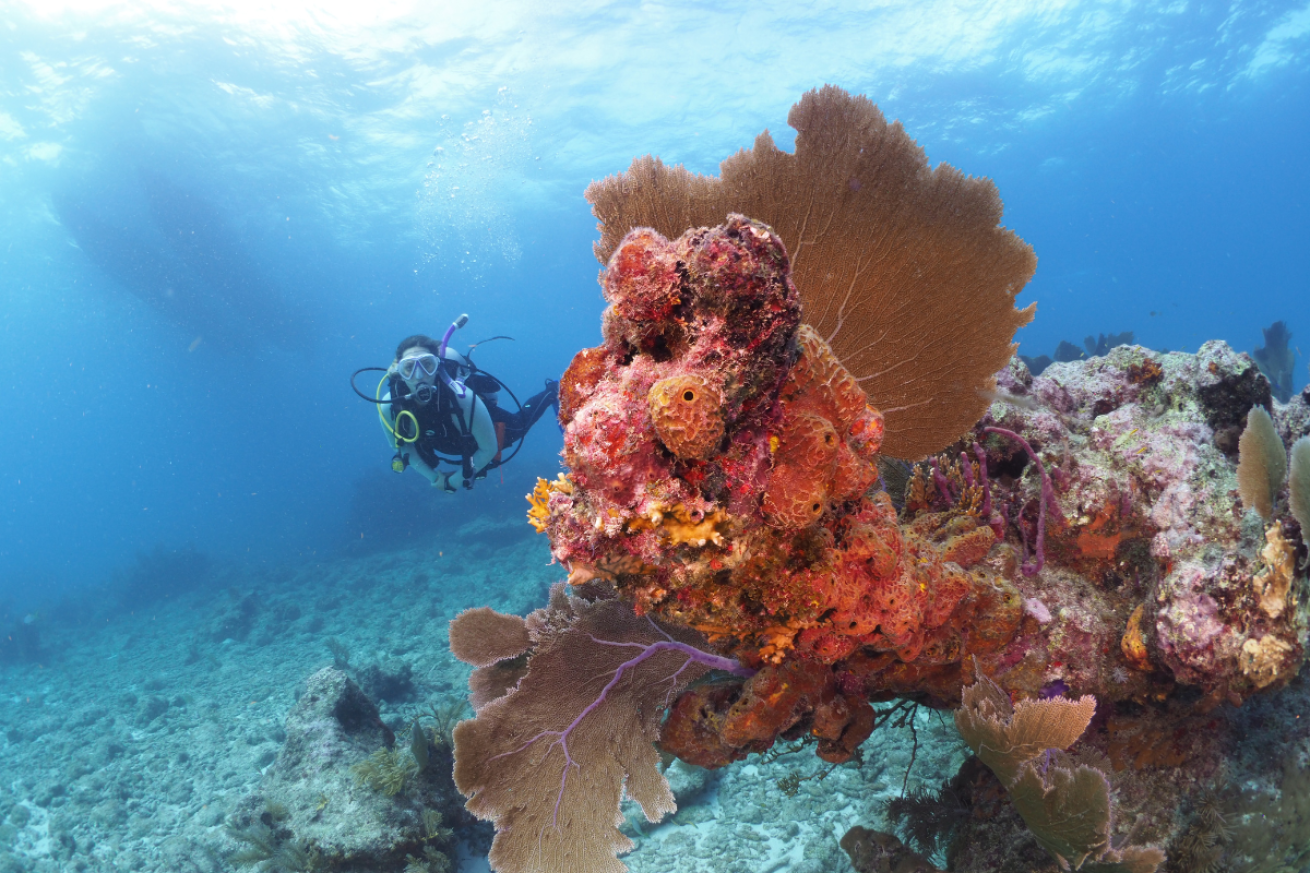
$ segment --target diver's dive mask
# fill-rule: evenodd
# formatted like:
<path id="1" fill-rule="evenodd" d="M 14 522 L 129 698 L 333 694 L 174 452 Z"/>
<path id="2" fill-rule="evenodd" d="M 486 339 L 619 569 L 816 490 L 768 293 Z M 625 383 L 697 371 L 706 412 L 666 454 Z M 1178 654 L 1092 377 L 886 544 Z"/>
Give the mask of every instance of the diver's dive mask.
<path id="1" fill-rule="evenodd" d="M 395 363 L 395 371 L 404 379 L 411 382 L 420 379 L 425 375 L 431 377 L 436 375 L 438 366 L 438 359 L 436 355 L 431 353 L 423 353 L 418 355 L 406 356 Z"/>

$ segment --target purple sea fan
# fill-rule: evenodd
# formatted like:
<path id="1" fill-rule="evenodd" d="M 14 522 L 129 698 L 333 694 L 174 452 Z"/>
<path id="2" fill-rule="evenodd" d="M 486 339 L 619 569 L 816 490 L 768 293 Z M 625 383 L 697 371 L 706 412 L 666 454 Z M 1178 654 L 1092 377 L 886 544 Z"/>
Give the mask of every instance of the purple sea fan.
<path id="1" fill-rule="evenodd" d="M 619 804 L 624 795 L 636 801 L 652 823 L 676 809 L 671 791 L 658 767 L 659 757 L 654 745 L 665 710 L 687 685 L 713 668 L 747 677 L 753 673 L 732 660 L 708 652 L 696 631 L 663 628 L 616 599 L 591 599 L 567 594 L 563 582 L 553 589 L 549 606 L 516 623 L 508 616 L 501 624 L 517 646 L 524 643 L 518 626 L 528 630 L 528 644 L 507 661 L 512 646 L 479 645 L 474 660 L 485 662 L 470 680 L 474 689 L 502 686 L 503 693 L 482 703 L 475 716 L 454 728 L 455 781 L 472 813 L 497 825 L 489 860 L 498 873 L 561 873 L 627 870 L 615 857 L 634 846 L 617 828 Z M 465 619 L 480 628 L 493 626 L 484 611 L 470 610 L 452 622 L 452 642 L 469 637 L 458 625 Z M 483 681 L 489 671 L 508 671 L 513 682 Z M 526 653 L 526 668 L 517 660 Z"/>

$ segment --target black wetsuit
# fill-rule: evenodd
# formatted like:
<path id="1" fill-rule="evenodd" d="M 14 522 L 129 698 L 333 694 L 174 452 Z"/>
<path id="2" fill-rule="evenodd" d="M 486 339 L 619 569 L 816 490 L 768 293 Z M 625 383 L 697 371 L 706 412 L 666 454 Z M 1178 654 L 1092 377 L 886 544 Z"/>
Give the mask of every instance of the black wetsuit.
<path id="1" fill-rule="evenodd" d="M 503 424 L 503 435 L 500 440 L 501 448 L 513 444 L 522 438 L 541 417 L 547 408 L 557 408 L 558 400 L 558 383 L 552 380 L 548 380 L 546 389 L 534 395 L 524 402 L 520 412 L 510 412 L 499 407 L 495 393 L 479 393 L 488 409 L 489 413 L 499 432 Z"/>

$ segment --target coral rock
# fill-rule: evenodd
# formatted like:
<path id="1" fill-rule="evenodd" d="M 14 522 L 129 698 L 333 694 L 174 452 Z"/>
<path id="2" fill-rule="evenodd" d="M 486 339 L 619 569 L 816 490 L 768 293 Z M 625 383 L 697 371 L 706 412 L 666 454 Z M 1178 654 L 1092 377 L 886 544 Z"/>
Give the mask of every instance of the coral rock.
<path id="1" fill-rule="evenodd" d="M 1026 597 L 1040 597 L 1054 617 L 1038 634 L 1017 640 L 1016 649 L 1028 652 L 1023 670 L 997 673 L 1003 684 L 1033 694 L 1056 680 L 1107 700 L 1167 698 L 1176 683 L 1194 687 L 1210 707 L 1222 701 L 1238 703 L 1256 692 L 1283 684 L 1294 675 L 1303 657 L 1308 614 L 1292 605 L 1295 544 L 1286 519 L 1271 504 L 1272 522 L 1267 526 L 1236 502 L 1241 472 L 1233 456 L 1244 421 L 1266 419 L 1254 365 L 1221 342 L 1208 342 L 1195 354 L 1156 354 L 1135 346 L 1119 346 L 1100 358 L 1052 365 L 1036 379 L 1011 372 L 1003 379 L 1023 403 L 995 403 L 985 422 L 1022 434 L 1042 456 L 1055 484 L 1048 513 L 1064 517 L 1046 530 L 1047 567 L 1021 583 Z M 1037 505 L 1046 498 L 1031 466 L 988 448 L 993 472 L 1019 476 L 1017 487 L 991 486 L 1006 515 L 1002 533 L 1015 548 L 1032 548 Z M 1241 463 L 1251 462 L 1249 430 Z M 1259 478 L 1267 490 L 1273 486 L 1261 466 Z M 1270 444 L 1278 442 L 1275 426 L 1269 428 Z M 1140 379 L 1145 367 L 1158 374 Z"/>
<path id="2" fill-rule="evenodd" d="M 867 829 L 860 825 L 850 829 L 840 841 L 840 846 L 848 855 L 857 873 L 929 873 L 941 873 L 940 869 L 907 847 L 894 835 Z"/>
<path id="3" fill-rule="evenodd" d="M 1259 639 L 1249 638 L 1244 641 L 1239 659 L 1242 671 L 1258 689 L 1262 689 L 1282 678 L 1290 678 L 1299 666 L 1299 660 L 1292 657 L 1294 651 L 1292 645 L 1273 635 L 1267 635 Z"/>
<path id="4" fill-rule="evenodd" d="M 646 229 L 635 229 L 613 254 L 603 280 L 610 306 L 605 315 L 605 346 L 580 353 L 563 381 L 567 487 L 553 483 L 533 493 L 531 520 L 550 534 L 554 557 L 570 568 L 572 581 L 607 580 L 641 612 L 703 632 L 721 650 L 751 664 L 782 664 L 791 659 L 832 666 L 863 648 L 943 665 L 999 648 L 1018 629 L 1021 597 L 996 568 L 984 565 L 996 544 L 996 533 L 978 515 L 979 487 L 969 492 L 971 502 L 920 518 L 904 529 L 887 494 L 874 491 L 879 478 L 876 462 L 885 432 L 883 418 L 817 331 L 799 324 L 799 303 L 782 244 L 769 228 L 737 215 L 718 228 L 696 229 L 671 242 Z"/>
<path id="5" fill-rule="evenodd" d="M 621 252 L 616 252 L 614 265 L 617 269 L 609 271 L 603 284 L 603 294 L 633 339 L 651 340 L 658 335 L 658 328 L 667 322 L 674 308 L 680 301 L 680 284 L 677 255 L 670 241 L 649 228 L 637 228 L 628 235 Z"/>

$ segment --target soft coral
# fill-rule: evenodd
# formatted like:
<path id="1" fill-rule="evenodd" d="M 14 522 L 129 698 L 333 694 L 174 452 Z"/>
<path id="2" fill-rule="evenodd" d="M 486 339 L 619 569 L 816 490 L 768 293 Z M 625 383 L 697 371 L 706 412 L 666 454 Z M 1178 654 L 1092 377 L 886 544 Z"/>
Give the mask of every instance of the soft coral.
<path id="1" fill-rule="evenodd" d="M 655 821 L 676 808 L 653 744 L 665 709 L 688 684 L 713 668 L 748 676 L 753 672 L 699 647 L 694 632 L 664 629 L 612 597 L 568 595 L 560 583 L 553 591 L 549 607 L 532 613 L 526 624 L 530 638 L 526 672 L 508 692 L 479 706 L 476 718 L 462 722 L 454 731 L 456 787 L 470 798 L 466 807 L 481 818 L 494 820 L 497 830 L 489 860 L 499 873 L 573 873 L 580 870 L 619 873 L 627 869 L 615 856 L 632 848 L 632 842 L 617 829 L 619 803 L 624 794 L 639 803 L 649 820 Z M 461 620 L 489 626 L 481 611 L 471 610 L 452 622 L 452 637 L 461 636 Z"/>

